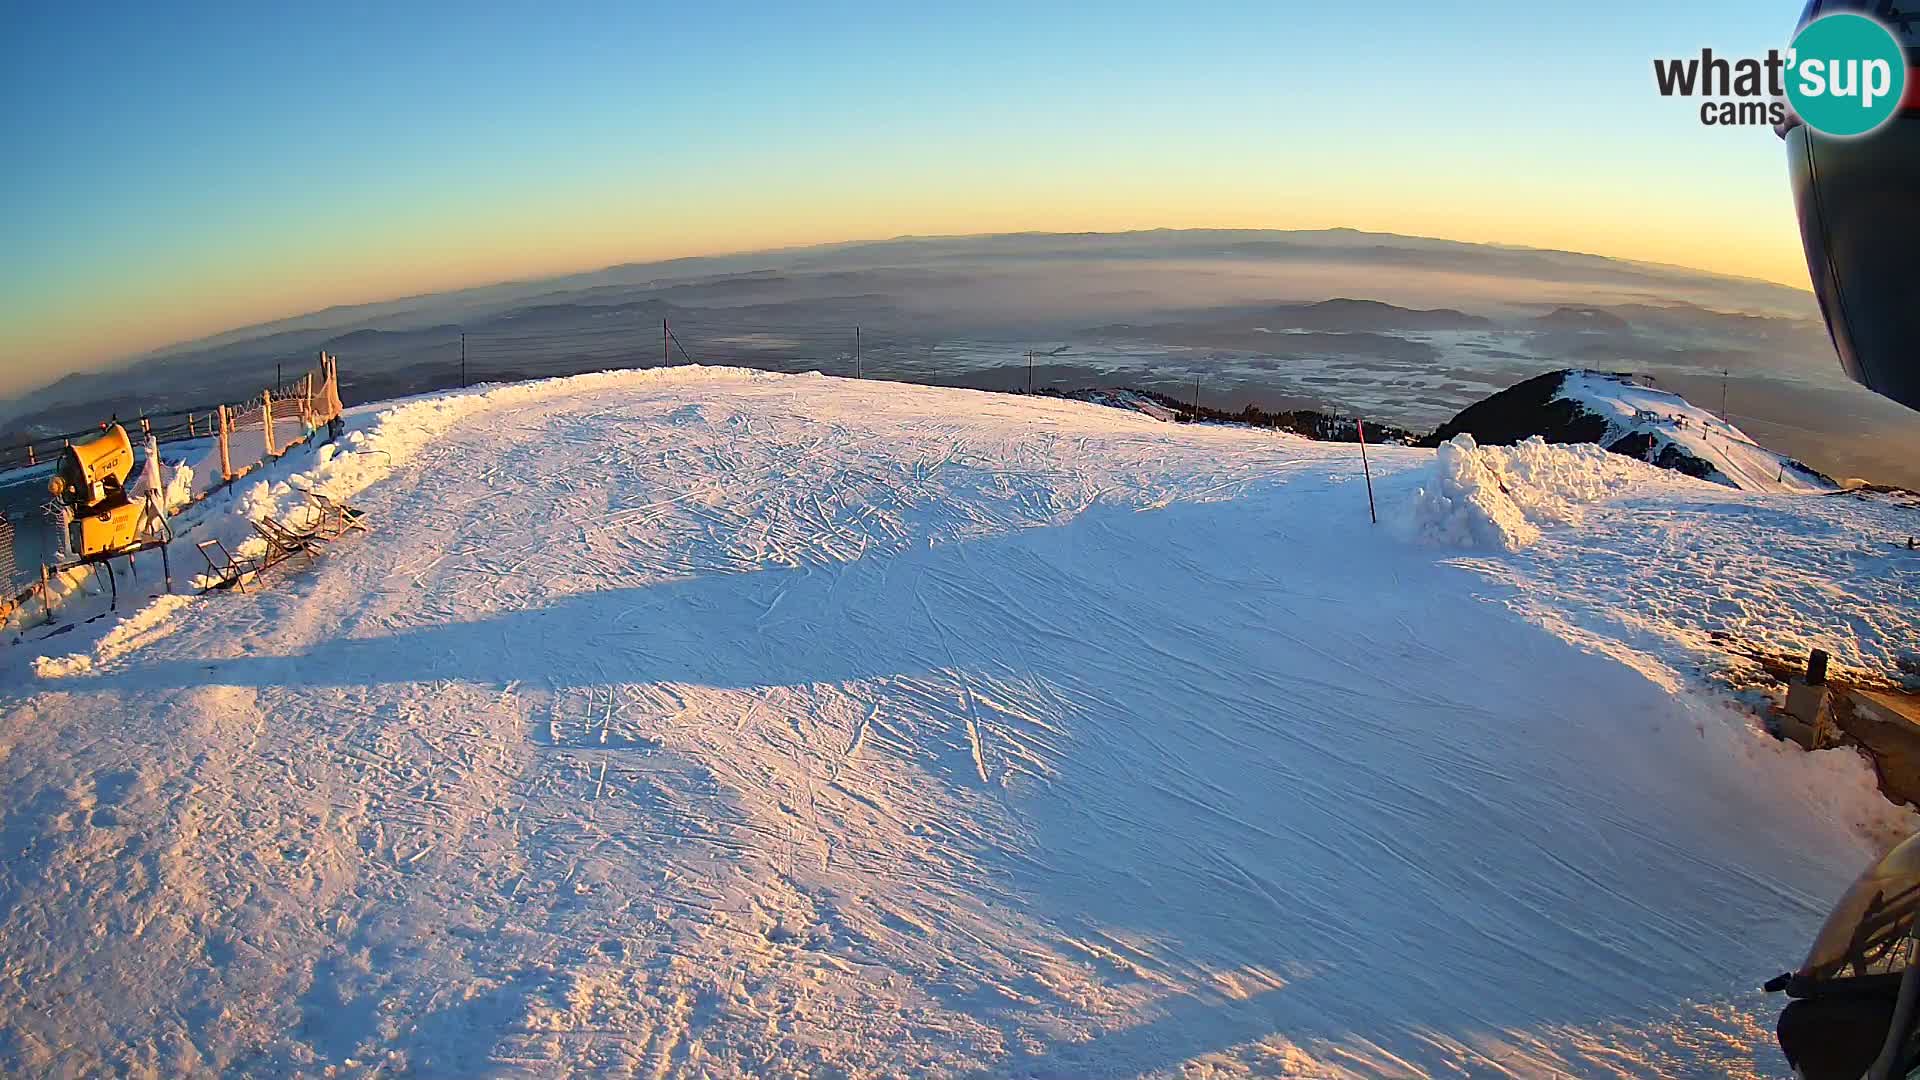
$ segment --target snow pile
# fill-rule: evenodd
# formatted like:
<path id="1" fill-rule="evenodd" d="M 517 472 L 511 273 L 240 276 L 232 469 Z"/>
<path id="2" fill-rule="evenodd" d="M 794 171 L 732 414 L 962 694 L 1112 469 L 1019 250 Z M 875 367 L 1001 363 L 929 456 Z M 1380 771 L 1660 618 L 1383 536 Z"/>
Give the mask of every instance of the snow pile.
<path id="1" fill-rule="evenodd" d="M 1629 376 L 1588 370 L 1568 371 L 1555 398 L 1574 403 L 1607 422 L 1607 431 L 1598 443 L 1646 460 L 1743 490 L 1801 493 L 1835 491 L 1834 482 L 1788 457 L 1762 447 L 1738 427 L 1677 394 L 1637 384 Z"/>
<path id="2" fill-rule="evenodd" d="M 1537 541 L 1541 524 L 1579 522 L 1581 505 L 1603 500 L 1623 483 L 1649 478 L 1646 468 L 1591 444 L 1553 445 L 1536 436 L 1511 447 L 1482 447 L 1464 433 L 1439 446 L 1430 479 L 1417 488 L 1400 523 L 1402 533 L 1421 542 L 1447 546 L 1517 551 Z"/>
<path id="3" fill-rule="evenodd" d="M 61 657 L 43 656 L 34 658 L 35 674 L 47 680 L 91 673 L 99 665 L 108 663 L 175 632 L 181 626 L 173 617 L 193 602 L 192 596 L 166 593 L 156 598 L 149 604 L 125 616 L 94 645 L 90 653 L 76 653 Z"/>

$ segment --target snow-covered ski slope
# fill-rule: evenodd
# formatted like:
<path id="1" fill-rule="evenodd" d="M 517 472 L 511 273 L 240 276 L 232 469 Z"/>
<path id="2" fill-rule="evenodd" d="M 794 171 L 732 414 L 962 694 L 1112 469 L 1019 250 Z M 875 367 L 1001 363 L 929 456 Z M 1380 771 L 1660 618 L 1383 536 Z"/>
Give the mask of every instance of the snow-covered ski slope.
<path id="1" fill-rule="evenodd" d="M 1608 422 L 1608 432 L 1598 442 L 1608 445 L 1628 436 L 1641 436 L 1652 443 L 1646 457 L 1653 461 L 1670 447 L 1711 467 L 1718 475 L 1712 478 L 1747 491 L 1808 493 L 1834 490 L 1833 483 L 1781 454 L 1759 445 L 1738 427 L 1674 393 L 1636 384 L 1627 376 L 1584 370 L 1569 373 L 1557 397 L 1575 402 Z"/>
<path id="2" fill-rule="evenodd" d="M 482 1076 L 634 1071 L 650 1075 L 1781 1075 L 1761 980 L 1795 963 L 1824 909 L 1880 844 L 1915 820 L 1881 800 L 1858 757 L 1778 745 L 1692 677 L 1706 635 L 1751 617 L 1814 635 L 1841 625 L 1873 652 L 1912 628 L 1910 564 L 1871 546 L 1908 511 L 1868 500 L 1749 495 L 1628 462 L 1607 500 L 1576 509 L 1566 465 L 1555 497 L 1524 500 L 1534 542 L 1463 552 L 1395 525 L 1453 489 L 1429 450 L 1383 449 L 1371 459 L 1385 524 L 1369 525 L 1356 448 L 1224 427 L 1171 425 L 1096 405 L 837 379 L 684 369 L 579 377 L 398 406 L 314 475 L 368 509 L 378 529 L 260 591 L 176 601 L 0 655 L 0 1073 Z M 1545 468 L 1493 461 L 1508 484 Z M 1813 589 L 1828 557 L 1852 573 Z M 1802 590 L 1762 599 L 1768 576 Z"/>

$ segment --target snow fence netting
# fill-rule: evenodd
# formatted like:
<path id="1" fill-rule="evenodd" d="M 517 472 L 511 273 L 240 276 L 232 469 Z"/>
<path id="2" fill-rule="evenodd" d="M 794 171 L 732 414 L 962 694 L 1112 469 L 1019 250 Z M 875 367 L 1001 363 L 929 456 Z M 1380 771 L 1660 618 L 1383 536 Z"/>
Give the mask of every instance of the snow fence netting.
<path id="1" fill-rule="evenodd" d="M 1417 490 L 1397 521 L 1402 532 L 1414 540 L 1435 545 L 1516 551 L 1537 541 L 1543 524 L 1579 522 L 1582 506 L 1608 497 L 1624 485 L 1647 477 L 1650 466 L 1615 455 L 1594 444 L 1549 444 L 1536 435 L 1512 447 L 1480 446 L 1469 435 L 1461 434 L 1438 447 L 1431 475 Z"/>
<path id="2" fill-rule="evenodd" d="M 323 355 L 321 361 L 291 384 L 277 391 L 269 390 L 243 404 L 225 408 L 225 431 L 210 439 L 191 463 L 194 497 L 202 496 L 233 478 L 246 474 L 257 464 L 279 454 L 343 414 L 338 389 L 337 366 L 332 357 Z"/>

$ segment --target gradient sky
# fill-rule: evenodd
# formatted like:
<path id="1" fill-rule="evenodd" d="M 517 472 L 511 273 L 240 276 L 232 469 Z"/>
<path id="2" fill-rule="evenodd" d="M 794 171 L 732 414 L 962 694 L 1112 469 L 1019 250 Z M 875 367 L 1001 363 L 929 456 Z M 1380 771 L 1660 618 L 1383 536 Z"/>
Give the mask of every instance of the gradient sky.
<path id="1" fill-rule="evenodd" d="M 152 347 L 321 307 L 656 258 L 904 234 L 1211 226 L 1360 228 L 1598 252 L 1805 284 L 1780 144 L 1767 128 L 1703 128 L 1693 104 L 1656 95 L 1650 60 L 1700 50 L 1750 56 L 1787 41 L 1798 4 L 1724 0 L 1563 4 L 1267 3 L 1041 7 L 1033 4 L 466 6 L 15 5 L 1 41 L 0 394 Z"/>

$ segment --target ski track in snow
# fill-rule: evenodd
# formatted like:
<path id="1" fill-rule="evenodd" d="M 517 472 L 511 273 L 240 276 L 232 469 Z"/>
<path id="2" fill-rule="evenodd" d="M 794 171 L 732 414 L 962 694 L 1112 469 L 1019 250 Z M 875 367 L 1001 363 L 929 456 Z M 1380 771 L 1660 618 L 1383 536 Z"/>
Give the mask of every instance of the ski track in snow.
<path id="1" fill-rule="evenodd" d="M 173 604 L 41 679 L 18 656 L 0 660 L 0 1069 L 10 1073 L 869 1075 L 1780 1075 L 1762 980 L 1796 961 L 1825 907 L 1891 831 L 1913 823 L 1880 801 L 1857 757 L 1785 749 L 1688 680 L 1713 631 L 1773 624 L 1856 631 L 1870 654 L 1912 630 L 1912 582 L 1868 536 L 1908 511 L 1837 499 L 1782 501 L 1654 475 L 1519 553 L 1426 548 L 1369 525 L 1352 449 L 1232 429 L 1174 427 L 1098 406 L 813 377 L 722 378 L 691 371 L 557 386 L 471 418 L 358 497 L 378 529 L 261 591 Z M 1384 509 L 1412 498 L 1433 453 L 1383 447 L 1373 461 Z"/>

